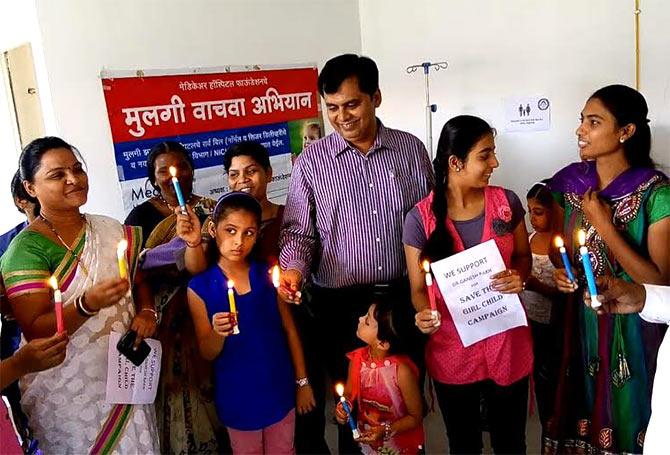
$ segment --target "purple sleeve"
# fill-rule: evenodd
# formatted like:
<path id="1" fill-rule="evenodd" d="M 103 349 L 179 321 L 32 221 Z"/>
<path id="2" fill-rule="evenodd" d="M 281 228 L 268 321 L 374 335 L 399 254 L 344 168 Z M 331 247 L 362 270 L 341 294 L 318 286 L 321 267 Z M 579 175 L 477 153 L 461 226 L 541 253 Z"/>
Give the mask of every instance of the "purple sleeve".
<path id="1" fill-rule="evenodd" d="M 302 274 L 303 278 L 307 278 L 311 270 L 313 256 L 317 241 L 318 235 L 315 224 L 315 201 L 312 189 L 307 178 L 308 170 L 305 169 L 307 155 L 303 154 L 296 160 L 293 169 L 284 211 L 279 243 L 280 249 L 280 255 L 279 259 L 281 267 L 285 270 L 296 269 Z"/>
<path id="2" fill-rule="evenodd" d="M 511 224 L 515 230 L 519 223 L 523 221 L 526 212 L 523 205 L 520 200 L 518 196 L 512 191 L 506 189 L 505 191 L 512 213 L 512 217 Z"/>
<path id="3" fill-rule="evenodd" d="M 423 249 L 427 241 L 425 232 L 418 208 L 415 206 L 406 215 L 403 227 L 402 242 L 405 244 L 421 250 Z"/>
<path id="4" fill-rule="evenodd" d="M 177 265 L 178 270 L 183 270 L 185 265 L 184 262 L 184 254 L 186 247 L 185 241 L 178 237 L 174 237 L 171 241 L 153 248 L 145 250 L 142 265 L 142 269 L 146 270 L 147 269 L 155 268 L 167 265 Z"/>

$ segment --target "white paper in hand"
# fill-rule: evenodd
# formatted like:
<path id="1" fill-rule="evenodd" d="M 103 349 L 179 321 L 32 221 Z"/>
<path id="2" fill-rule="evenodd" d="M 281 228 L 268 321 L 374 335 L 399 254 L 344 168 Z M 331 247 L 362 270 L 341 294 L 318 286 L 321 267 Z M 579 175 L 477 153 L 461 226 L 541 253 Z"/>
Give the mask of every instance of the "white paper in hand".
<path id="1" fill-rule="evenodd" d="M 158 340 L 150 339 L 144 339 L 152 349 L 145 360 L 139 367 L 135 365 L 117 350 L 116 346 L 122 335 L 116 332 L 111 332 L 109 337 L 107 381 L 106 392 L 106 402 L 117 404 L 152 404 L 157 396 L 158 384 L 160 375 L 162 350 L 161 344 Z"/>
<path id="2" fill-rule="evenodd" d="M 492 289 L 490 276 L 506 269 L 505 264 L 494 240 L 490 240 L 474 247 L 431 264 L 432 270 L 439 289 L 446 303 L 464 347 L 467 347 L 477 342 L 515 327 L 527 325 L 526 315 L 518 296 L 514 294 L 502 294 Z"/>

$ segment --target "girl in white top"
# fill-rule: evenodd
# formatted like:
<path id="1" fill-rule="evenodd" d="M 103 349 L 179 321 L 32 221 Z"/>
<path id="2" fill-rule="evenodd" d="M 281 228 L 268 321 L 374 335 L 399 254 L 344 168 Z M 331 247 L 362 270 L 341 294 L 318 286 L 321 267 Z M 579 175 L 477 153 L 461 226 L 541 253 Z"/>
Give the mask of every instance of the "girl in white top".
<path id="1" fill-rule="evenodd" d="M 552 238 L 552 211 L 553 201 L 552 196 L 544 181 L 534 184 L 527 194 L 528 213 L 533 231 L 528 237 L 532 254 L 532 270 L 521 298 L 526 309 L 533 337 L 535 391 L 540 419 L 543 425 L 551 414 L 553 403 L 558 354 L 555 324 L 552 324 L 552 309 L 554 301 L 559 297 L 553 277 L 555 268 L 549 258 Z"/>

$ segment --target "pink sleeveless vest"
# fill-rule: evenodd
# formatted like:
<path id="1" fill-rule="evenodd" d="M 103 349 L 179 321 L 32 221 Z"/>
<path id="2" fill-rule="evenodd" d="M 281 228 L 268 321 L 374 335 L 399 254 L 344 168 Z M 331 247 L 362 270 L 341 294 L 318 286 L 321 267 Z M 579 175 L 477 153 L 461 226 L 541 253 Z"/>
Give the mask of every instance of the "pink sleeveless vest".
<path id="1" fill-rule="evenodd" d="M 532 343 L 529 327 L 518 327 L 493 336 L 464 348 L 445 302 L 436 285 L 429 288 L 429 300 L 434 302 L 442 318 L 442 323 L 438 331 L 431 335 L 426 346 L 426 361 L 429 374 L 437 381 L 447 384 L 465 384 L 490 379 L 502 386 L 510 385 L 528 375 L 532 370 L 533 360 Z M 507 232 L 501 235 L 497 234 L 494 229 L 494 223 L 508 223 L 512 216 L 510 205 L 503 188 L 488 185 L 485 189 L 485 217 L 481 243 L 494 238 L 507 267 L 510 268 L 514 246 L 513 232 Z M 417 205 L 427 238 L 435 230 L 436 220 L 431 208 L 433 199 L 433 191 Z M 454 240 L 454 251 L 459 252 L 464 251 L 464 245 L 451 220 L 447 218 L 446 223 L 449 232 Z"/>

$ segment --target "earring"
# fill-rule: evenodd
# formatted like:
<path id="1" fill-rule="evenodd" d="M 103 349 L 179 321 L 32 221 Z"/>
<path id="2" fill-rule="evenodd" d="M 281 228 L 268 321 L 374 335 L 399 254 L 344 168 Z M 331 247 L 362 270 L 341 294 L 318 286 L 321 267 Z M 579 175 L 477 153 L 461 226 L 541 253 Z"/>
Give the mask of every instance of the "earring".
<path id="1" fill-rule="evenodd" d="M 619 140 L 619 142 L 623 144 L 625 141 L 626 140 L 622 137 L 620 137 Z"/>
<path id="2" fill-rule="evenodd" d="M 457 172 L 460 172 L 461 170 L 460 166 L 459 168 L 458 166 L 456 169 Z"/>

